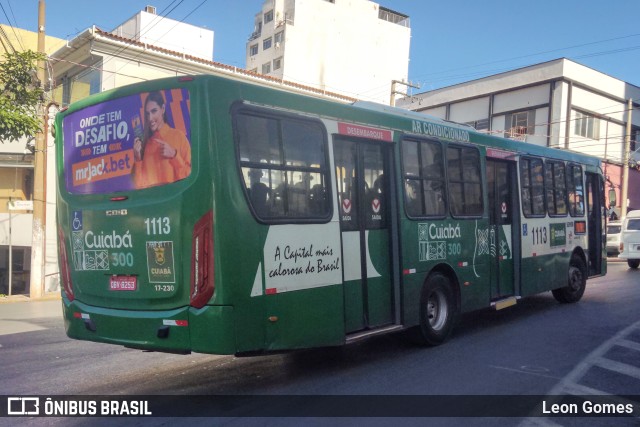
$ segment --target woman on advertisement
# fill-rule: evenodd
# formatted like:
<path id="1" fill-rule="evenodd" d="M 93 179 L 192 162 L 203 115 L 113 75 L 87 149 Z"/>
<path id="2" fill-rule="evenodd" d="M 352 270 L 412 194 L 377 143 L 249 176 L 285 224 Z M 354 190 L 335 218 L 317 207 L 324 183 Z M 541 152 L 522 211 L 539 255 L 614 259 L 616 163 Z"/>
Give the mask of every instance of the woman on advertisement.
<path id="1" fill-rule="evenodd" d="M 184 133 L 171 127 L 168 123 L 165 108 L 165 100 L 161 92 L 155 91 L 148 94 L 144 104 L 144 130 L 141 136 L 136 136 L 133 147 L 134 151 L 134 163 L 132 175 L 135 188 L 145 188 L 174 182 L 188 177 L 191 171 L 191 148 L 188 140 Z"/>

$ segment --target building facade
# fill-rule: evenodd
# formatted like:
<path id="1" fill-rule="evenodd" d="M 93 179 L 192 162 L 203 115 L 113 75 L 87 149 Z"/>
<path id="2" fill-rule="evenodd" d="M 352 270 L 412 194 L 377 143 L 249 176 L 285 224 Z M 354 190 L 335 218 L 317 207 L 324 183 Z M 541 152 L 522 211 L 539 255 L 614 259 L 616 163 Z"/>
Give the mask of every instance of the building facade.
<path id="1" fill-rule="evenodd" d="M 24 138 L 14 141 L 0 141 L 0 294 L 29 294 L 29 286 L 31 266 L 33 187 L 34 189 L 34 158 L 33 151 L 35 144 L 33 139 Z M 0 24 L 0 49 L 4 52 L 31 50 L 37 52 L 37 33 Z M 57 38 L 46 36 L 45 41 L 45 50 L 49 54 L 64 45 L 65 41 Z"/>
<path id="2" fill-rule="evenodd" d="M 144 10 L 139 12 L 112 31 L 112 34 L 145 44 L 199 58 L 212 61 L 214 49 L 214 31 L 160 16 L 154 6 L 147 6 Z"/>
<path id="3" fill-rule="evenodd" d="M 67 105 L 92 94 L 137 82 L 189 73 L 202 73 L 202 69 L 197 65 L 212 62 L 214 32 L 209 30 L 155 15 L 155 8 L 147 6 L 145 10 L 141 11 L 110 32 L 94 27 L 85 30 L 51 56 L 54 81 L 53 100 L 63 106 Z"/>
<path id="4" fill-rule="evenodd" d="M 256 73 L 267 75 L 360 99 L 389 104 L 392 80 L 406 81 L 408 73 L 410 38 L 410 21 L 408 16 L 391 10 L 367 0 L 265 0 L 261 9 L 255 16 L 255 28 L 246 45 L 246 68 Z"/>
<path id="5" fill-rule="evenodd" d="M 616 192 L 615 212 L 619 215 L 621 206 L 622 166 L 626 155 L 630 157 L 633 166 L 640 166 L 640 156 L 636 151 L 640 146 L 636 144 L 640 137 L 640 114 L 633 114 L 633 109 L 640 107 L 640 88 L 565 58 L 561 58 L 484 78 L 418 94 L 398 101 L 398 106 L 457 122 L 469 124 L 478 130 L 535 144 L 580 152 L 604 159 L 604 169 L 609 190 Z M 629 178 L 628 209 L 640 209 L 640 174 L 632 166 Z M 628 151 L 625 144 L 626 128 L 630 120 L 631 126 Z M 634 104 L 630 115 L 628 107 L 629 98 Z"/>

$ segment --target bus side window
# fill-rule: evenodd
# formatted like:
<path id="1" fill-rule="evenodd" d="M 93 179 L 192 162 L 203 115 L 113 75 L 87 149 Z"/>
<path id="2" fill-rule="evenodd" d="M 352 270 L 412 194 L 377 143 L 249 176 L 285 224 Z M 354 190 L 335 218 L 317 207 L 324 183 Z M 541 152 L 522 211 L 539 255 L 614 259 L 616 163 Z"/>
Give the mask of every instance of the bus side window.
<path id="1" fill-rule="evenodd" d="M 443 150 L 439 142 L 430 140 L 425 141 L 403 140 L 403 164 L 405 188 L 405 209 L 409 217 L 443 217 L 446 213 L 446 201 L 444 177 Z"/>
<path id="2" fill-rule="evenodd" d="M 234 113 L 234 132 L 238 149 L 239 162 L 244 180 L 247 198 L 256 217 L 265 222 L 290 222 L 294 223 L 298 220 L 324 222 L 330 219 L 331 206 L 328 202 L 327 139 L 325 129 L 319 121 L 279 114 L 265 109 L 241 107 L 241 110 Z"/>
<path id="3" fill-rule="evenodd" d="M 447 171 L 450 211 L 453 216 L 477 216 L 482 215 L 483 207 L 482 187 L 480 171 L 480 158 L 478 150 L 473 147 L 450 145 L 447 149 Z"/>
<path id="4" fill-rule="evenodd" d="M 567 189 L 569 197 L 569 212 L 572 217 L 580 217 L 584 216 L 584 193 L 582 169 L 579 165 L 569 165 L 567 177 Z"/>
<path id="5" fill-rule="evenodd" d="M 270 211 L 268 204 L 271 202 L 272 196 L 272 190 L 264 183 L 260 181 L 264 174 L 261 169 L 249 169 L 248 176 L 249 174 L 249 188 L 247 189 L 254 209 L 257 215 L 261 217 L 268 216 Z"/>
<path id="6" fill-rule="evenodd" d="M 324 185 L 320 183 L 316 183 L 311 189 L 308 196 L 309 200 L 309 204 L 310 210 L 312 214 L 317 214 L 322 213 L 325 209 L 327 200 L 326 197 L 326 191 Z"/>
<path id="7" fill-rule="evenodd" d="M 545 206 L 544 179 L 543 163 L 541 158 L 523 158 L 520 162 L 521 186 L 522 209 L 525 217 L 540 217 L 545 216 L 546 211 Z"/>
<path id="8" fill-rule="evenodd" d="M 545 165 L 545 188 L 547 207 L 548 212 L 550 216 L 567 216 L 567 194 L 565 174 L 565 164 L 562 162 L 546 160 Z"/>

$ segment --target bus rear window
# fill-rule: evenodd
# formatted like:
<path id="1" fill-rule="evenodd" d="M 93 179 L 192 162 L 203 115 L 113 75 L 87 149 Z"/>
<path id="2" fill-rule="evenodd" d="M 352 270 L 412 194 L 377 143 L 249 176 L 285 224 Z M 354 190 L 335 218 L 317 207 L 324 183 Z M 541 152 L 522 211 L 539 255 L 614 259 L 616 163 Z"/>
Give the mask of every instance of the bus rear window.
<path id="1" fill-rule="evenodd" d="M 189 92 L 185 89 L 169 89 L 143 93 L 106 101 L 69 114 L 63 121 L 64 172 L 66 189 L 70 194 L 99 194 L 135 190 L 168 184 L 187 178 L 191 173 L 191 149 Z"/>

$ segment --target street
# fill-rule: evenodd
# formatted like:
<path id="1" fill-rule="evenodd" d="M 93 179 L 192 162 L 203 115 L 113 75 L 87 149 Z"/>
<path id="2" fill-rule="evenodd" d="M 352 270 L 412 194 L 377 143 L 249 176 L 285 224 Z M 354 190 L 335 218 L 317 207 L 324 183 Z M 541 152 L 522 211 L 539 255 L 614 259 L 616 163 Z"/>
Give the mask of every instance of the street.
<path id="1" fill-rule="evenodd" d="M 629 269 L 625 263 L 615 262 L 608 265 L 609 273 L 606 277 L 589 280 L 584 298 L 577 304 L 561 305 L 548 293 L 520 300 L 516 306 L 500 311 L 484 310 L 462 316 L 451 340 L 440 347 L 420 348 L 404 339 L 402 334 L 382 336 L 341 348 L 319 349 L 247 358 L 193 354 L 187 356 L 139 351 L 111 345 L 69 340 L 64 333 L 59 301 L 38 301 L 0 305 L 0 382 L 6 395 L 258 395 L 540 395 L 594 394 L 640 395 L 640 271 Z M 585 425 L 585 419 L 553 418 L 553 424 L 545 424 L 546 418 L 464 419 L 465 425 L 499 425 L 521 426 L 540 425 Z M 226 418 L 217 420 L 215 425 L 301 425 L 300 418 Z M 393 423 L 386 418 L 340 419 L 306 418 L 304 425 L 388 425 Z M 96 418 L 90 425 L 167 425 L 173 422 L 156 418 Z M 20 420 L 32 425 L 84 425 L 87 419 L 33 418 Z M 637 418 L 595 418 L 587 420 L 589 425 L 639 425 Z M 428 418 L 430 424 L 458 426 L 460 419 Z M 195 425 L 212 425 L 211 420 L 192 418 Z M 16 425 L 16 419 L 0 418 L 0 425 Z M 425 419 L 407 419 L 403 424 L 425 424 Z"/>

